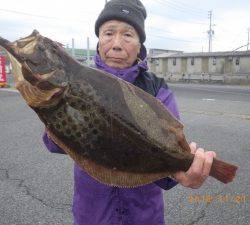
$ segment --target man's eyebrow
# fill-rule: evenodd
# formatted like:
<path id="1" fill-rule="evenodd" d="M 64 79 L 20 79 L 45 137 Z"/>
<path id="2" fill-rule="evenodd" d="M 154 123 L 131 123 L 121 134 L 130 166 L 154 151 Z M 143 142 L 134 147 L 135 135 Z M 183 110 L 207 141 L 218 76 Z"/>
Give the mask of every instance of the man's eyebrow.
<path id="1" fill-rule="evenodd" d="M 117 28 L 117 25 L 111 25 L 113 24 L 109 25 L 108 25 L 104 27 L 102 27 L 102 30 L 106 30 L 115 29 Z M 130 30 L 130 31 L 134 31 L 135 29 L 133 27 L 129 25 L 125 25 L 124 27 L 123 25 L 123 29 Z"/>
<path id="2" fill-rule="evenodd" d="M 124 28 L 129 30 L 134 31 L 135 30 L 132 26 L 128 25 L 124 26 Z"/>
<path id="3" fill-rule="evenodd" d="M 113 29 L 114 29 L 118 26 L 112 25 L 108 25 L 103 27 L 102 26 L 102 30 Z"/>

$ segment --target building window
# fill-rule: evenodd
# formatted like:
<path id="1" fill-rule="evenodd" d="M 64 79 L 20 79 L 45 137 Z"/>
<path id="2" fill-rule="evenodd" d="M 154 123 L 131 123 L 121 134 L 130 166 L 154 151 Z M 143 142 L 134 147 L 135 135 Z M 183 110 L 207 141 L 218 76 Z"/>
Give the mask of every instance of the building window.
<path id="1" fill-rule="evenodd" d="M 194 63 L 194 59 L 196 58 L 192 57 L 191 60 L 191 64 L 193 67 Z"/>
<path id="2" fill-rule="evenodd" d="M 176 58 L 173 58 L 173 65 L 176 66 Z"/>
<path id="3" fill-rule="evenodd" d="M 238 65 L 240 64 L 240 58 L 236 58 L 235 64 Z"/>
<path id="4" fill-rule="evenodd" d="M 213 57 L 213 62 L 212 60 L 214 66 L 215 64 L 216 66 L 216 57 Z"/>

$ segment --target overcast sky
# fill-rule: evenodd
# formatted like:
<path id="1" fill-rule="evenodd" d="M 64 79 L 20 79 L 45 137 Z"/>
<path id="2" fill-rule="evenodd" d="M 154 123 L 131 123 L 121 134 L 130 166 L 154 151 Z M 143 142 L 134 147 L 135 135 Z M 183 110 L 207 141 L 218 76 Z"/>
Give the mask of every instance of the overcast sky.
<path id="1" fill-rule="evenodd" d="M 142 0 L 147 10 L 148 16 L 146 22 L 146 28 L 147 40 L 145 44 L 147 48 L 160 48 L 165 49 L 180 50 L 188 52 L 208 51 L 208 37 L 207 33 L 209 26 L 208 11 L 212 10 L 212 21 L 214 33 L 212 51 L 230 51 L 247 44 L 247 30 L 250 26 L 250 0 L 146 0 Z M 81 48 L 86 48 L 87 44 L 87 37 L 90 37 L 90 47 L 94 49 L 98 40 L 95 36 L 94 31 L 94 25 L 95 21 L 105 4 L 105 0 L 72 0 L 68 1 L 50 0 L 37 1 L 33 0 L 2 0 L 0 6 L 0 36 L 12 40 L 29 35 L 33 29 L 37 29 L 41 34 L 71 47 L 71 39 L 74 38 L 76 47 Z M 240 49 L 245 50 L 246 48 Z"/>

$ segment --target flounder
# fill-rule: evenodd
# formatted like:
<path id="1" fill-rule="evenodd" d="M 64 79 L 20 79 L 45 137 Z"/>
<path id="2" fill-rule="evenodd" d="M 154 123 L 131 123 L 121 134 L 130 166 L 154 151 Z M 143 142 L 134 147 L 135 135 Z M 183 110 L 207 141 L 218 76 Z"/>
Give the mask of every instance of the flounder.
<path id="1" fill-rule="evenodd" d="M 135 86 L 108 73 L 84 66 L 70 56 L 58 43 L 40 35 L 36 30 L 31 35 L 13 42 L 0 38 L 0 45 L 6 49 L 11 60 L 16 87 L 26 102 L 36 113 L 45 126 L 49 136 L 59 146 L 83 169 L 91 176 L 101 182 L 109 185 L 121 187 L 134 187 L 147 184 L 168 176 L 178 171 L 187 171 L 192 163 L 194 157 L 186 140 L 183 131 L 183 126 L 165 107 L 159 100 Z M 235 176 L 237 167 L 214 158 L 210 175 L 225 183 L 232 181 Z"/>

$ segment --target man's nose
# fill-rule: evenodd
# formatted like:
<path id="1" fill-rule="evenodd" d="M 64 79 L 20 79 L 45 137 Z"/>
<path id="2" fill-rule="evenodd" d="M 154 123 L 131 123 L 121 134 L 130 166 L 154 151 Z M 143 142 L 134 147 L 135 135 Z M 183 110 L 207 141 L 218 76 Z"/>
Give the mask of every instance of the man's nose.
<path id="1" fill-rule="evenodd" d="M 122 49 L 122 36 L 118 34 L 114 36 L 112 49 L 116 51 L 121 51 Z"/>

